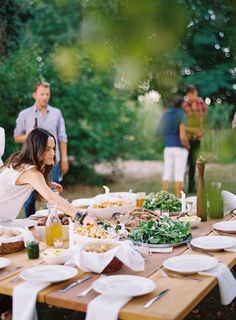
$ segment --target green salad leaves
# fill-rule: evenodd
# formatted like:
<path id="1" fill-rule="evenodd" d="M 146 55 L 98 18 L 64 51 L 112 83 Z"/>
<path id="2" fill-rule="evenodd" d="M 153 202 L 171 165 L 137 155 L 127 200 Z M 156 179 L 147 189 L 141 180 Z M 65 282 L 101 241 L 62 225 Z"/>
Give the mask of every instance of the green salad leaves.
<path id="1" fill-rule="evenodd" d="M 156 193 L 151 193 L 147 195 L 144 202 L 143 207 L 149 210 L 154 211 L 158 209 L 163 211 L 176 212 L 181 211 L 181 203 L 173 194 L 163 191 L 161 191 Z"/>
<path id="2" fill-rule="evenodd" d="M 160 222 L 152 220 L 145 222 L 141 222 L 139 227 L 134 228 L 130 233 L 129 238 L 134 241 L 157 245 L 162 244 L 177 244 L 182 242 L 188 240 L 191 236 L 190 230 L 191 226 L 189 223 L 181 222 L 177 220 L 175 221 L 166 217 L 162 218 Z"/>

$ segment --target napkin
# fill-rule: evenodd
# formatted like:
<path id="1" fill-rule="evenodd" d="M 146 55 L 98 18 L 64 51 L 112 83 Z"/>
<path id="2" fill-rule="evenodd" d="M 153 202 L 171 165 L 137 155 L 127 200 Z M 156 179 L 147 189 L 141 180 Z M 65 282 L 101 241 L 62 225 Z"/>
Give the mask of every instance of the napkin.
<path id="1" fill-rule="evenodd" d="M 118 296 L 100 295 L 91 301 L 88 305 L 87 312 L 85 320 L 117 320 L 120 309 L 126 304 L 128 303 L 128 301 L 133 297 L 127 296 Z"/>
<path id="2" fill-rule="evenodd" d="M 38 292 L 39 292 L 50 285 L 50 283 L 42 282 L 35 283 L 31 282 L 25 282 L 23 283 L 18 285 L 14 288 L 13 293 L 13 320 L 36 320 L 38 319 L 36 309 L 36 304 L 37 296 Z"/>
<path id="3" fill-rule="evenodd" d="M 74 251 L 74 259 L 77 265 L 82 271 L 91 272 L 101 273 L 105 268 L 112 260 L 115 256 L 116 257 L 127 266 L 131 269 L 135 271 L 143 271 L 145 262 L 143 257 L 131 246 L 129 241 L 125 241 L 123 242 L 117 243 L 117 246 L 103 253 L 86 252 L 83 248 L 83 245 L 79 245 L 75 246 Z"/>
<path id="4" fill-rule="evenodd" d="M 216 277 L 218 281 L 218 283 L 220 294 L 221 303 L 224 305 L 229 305 L 236 296 L 236 280 L 233 275 L 229 268 L 223 263 L 219 263 L 215 268 L 202 272 L 198 273 L 202 275 L 207 275 Z"/>
<path id="5" fill-rule="evenodd" d="M 225 251 L 230 252 L 236 252 L 236 245 L 229 248 L 223 250 Z"/>
<path id="6" fill-rule="evenodd" d="M 221 194 L 222 194 L 223 203 L 224 209 L 224 214 L 226 214 L 235 209 L 236 209 L 236 195 L 230 192 L 224 190 Z"/>

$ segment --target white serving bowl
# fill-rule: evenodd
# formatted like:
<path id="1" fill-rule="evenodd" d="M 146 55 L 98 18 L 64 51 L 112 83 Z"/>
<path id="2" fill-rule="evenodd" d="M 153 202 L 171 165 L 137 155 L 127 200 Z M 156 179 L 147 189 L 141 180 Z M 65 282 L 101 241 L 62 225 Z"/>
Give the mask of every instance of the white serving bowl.
<path id="1" fill-rule="evenodd" d="M 55 265 L 59 265 L 63 264 L 67 261 L 69 260 L 72 255 L 72 254 L 71 250 L 62 248 L 51 248 L 47 249 L 41 253 L 43 260 L 48 264 Z"/>
<path id="2" fill-rule="evenodd" d="M 74 234 L 74 239 L 76 244 L 82 244 L 98 242 L 105 242 L 103 243 L 110 242 L 116 242 L 118 241 L 118 237 L 116 236 L 112 236 L 108 238 L 94 238 L 85 236 L 78 234 Z"/>
<path id="3" fill-rule="evenodd" d="M 35 226 L 35 229 L 38 234 L 39 241 L 41 241 L 45 242 L 45 226 Z M 62 228 L 63 240 L 69 240 L 69 225 L 62 225 Z"/>
<path id="4" fill-rule="evenodd" d="M 183 222 L 187 222 L 191 224 L 191 228 L 195 228 L 200 224 L 201 220 L 201 218 L 197 216 L 193 215 L 194 216 L 187 216 L 181 217 L 180 216 L 179 221 Z"/>
<path id="5" fill-rule="evenodd" d="M 127 192 L 111 192 L 113 193 L 100 194 L 95 197 L 96 202 L 98 201 L 102 202 L 103 201 L 110 201 L 114 199 L 118 200 L 119 201 L 129 201 L 133 203 L 137 202 L 136 201 L 137 195 L 135 193 Z"/>
<path id="6" fill-rule="evenodd" d="M 95 203 L 95 202 L 94 198 L 82 198 L 80 199 L 74 199 L 71 204 L 74 206 L 76 206 L 76 207 L 84 209 L 87 208 Z"/>
<path id="7" fill-rule="evenodd" d="M 94 208 L 91 206 L 89 207 L 87 213 L 88 211 L 89 216 L 92 216 L 93 218 L 100 219 L 110 219 L 114 213 L 125 213 L 130 211 L 134 209 L 135 208 L 135 204 L 128 204 L 130 205 L 118 206 L 114 206 L 106 208 Z"/>

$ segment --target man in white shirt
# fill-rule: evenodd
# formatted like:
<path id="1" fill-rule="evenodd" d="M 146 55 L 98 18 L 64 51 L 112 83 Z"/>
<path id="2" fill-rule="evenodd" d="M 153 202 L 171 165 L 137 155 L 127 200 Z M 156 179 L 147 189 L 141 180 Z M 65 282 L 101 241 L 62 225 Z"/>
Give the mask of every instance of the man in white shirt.
<path id="1" fill-rule="evenodd" d="M 1 126 L 0 129 L 0 167 L 3 164 L 2 159 L 3 153 L 4 155 L 5 147 L 5 131 Z"/>

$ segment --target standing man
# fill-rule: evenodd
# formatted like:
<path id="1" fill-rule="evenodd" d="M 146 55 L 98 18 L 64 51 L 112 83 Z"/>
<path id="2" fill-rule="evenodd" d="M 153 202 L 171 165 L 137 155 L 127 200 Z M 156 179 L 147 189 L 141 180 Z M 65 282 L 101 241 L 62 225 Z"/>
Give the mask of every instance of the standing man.
<path id="1" fill-rule="evenodd" d="M 34 105 L 20 112 L 16 121 L 16 126 L 14 132 L 15 143 L 23 143 L 31 130 L 37 127 L 45 129 L 52 133 L 56 139 L 57 144 L 56 147 L 56 158 L 57 162 L 54 166 L 52 172 L 52 181 L 56 182 L 60 181 L 60 177 L 67 173 L 68 169 L 69 169 L 67 151 L 67 137 L 64 120 L 61 111 L 57 108 L 48 105 L 51 93 L 50 92 L 50 84 L 43 81 L 35 84 L 33 95 L 35 101 Z M 36 196 L 34 191 L 24 205 L 26 218 L 30 216 L 30 215 L 35 213 L 35 208 Z"/>
<path id="2" fill-rule="evenodd" d="M 195 170 L 196 160 L 198 156 L 200 149 L 200 142 L 204 134 L 204 117 L 207 111 L 207 107 L 202 98 L 198 96 L 197 88 L 193 85 L 188 85 L 185 92 L 185 101 L 183 105 L 183 109 L 186 113 L 187 117 L 187 123 L 186 130 L 189 141 L 190 146 L 188 160 L 188 165 L 189 169 L 188 173 L 189 177 L 189 181 L 188 192 L 192 193 L 196 192 L 195 185 Z"/>
<path id="3" fill-rule="evenodd" d="M 4 153 L 5 149 L 5 132 L 4 128 L 0 127 L 0 166 L 4 165 L 3 164 L 2 157 Z"/>

